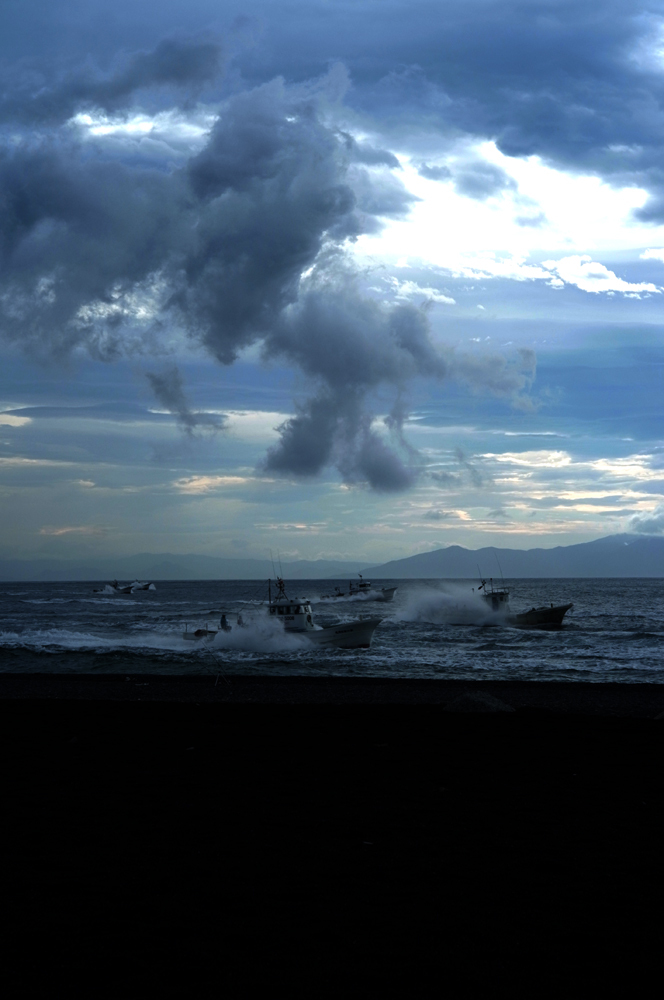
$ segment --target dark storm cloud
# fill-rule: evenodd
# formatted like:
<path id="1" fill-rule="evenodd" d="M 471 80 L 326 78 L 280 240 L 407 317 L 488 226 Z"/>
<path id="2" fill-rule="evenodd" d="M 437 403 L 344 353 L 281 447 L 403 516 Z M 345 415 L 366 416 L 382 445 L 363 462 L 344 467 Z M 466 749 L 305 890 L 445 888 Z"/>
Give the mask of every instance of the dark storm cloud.
<path id="1" fill-rule="evenodd" d="M 643 221 L 664 220 L 664 175 L 661 169 L 664 140 L 664 77 L 660 52 L 664 6 L 660 0 L 608 0 L 600 5 L 594 0 L 450 0 L 442 6 L 437 0 L 388 0 L 380 5 L 380 17 L 373 2 L 341 4 L 335 9 L 323 1 L 289 5 L 290 18 L 277 19 L 263 3 L 254 3 L 251 9 L 266 19 L 260 50 L 248 52 L 243 63 L 246 74 L 281 73 L 294 80 L 317 74 L 328 60 L 341 58 L 350 71 L 354 89 L 348 98 L 355 108 L 384 124 L 384 135 L 394 129 L 417 145 L 426 131 L 428 149 L 432 149 L 431 131 L 437 129 L 445 142 L 456 135 L 493 139 L 504 153 L 511 156 L 537 155 L 569 169 L 596 172 L 615 183 L 644 185 L 652 194 L 652 201 L 637 213 Z M 480 179 L 468 178 L 474 190 L 483 189 Z"/>
<path id="2" fill-rule="evenodd" d="M 417 378 L 460 381 L 479 393 L 505 398 L 519 406 L 529 399 L 527 392 L 535 372 L 535 353 L 525 348 L 511 361 L 499 355 L 471 355 L 451 351 L 443 358 L 430 341 L 427 311 L 408 305 L 388 306 L 362 295 L 352 274 L 329 263 L 322 275 L 313 274 L 298 301 L 286 309 L 263 344 L 266 356 L 285 359 L 311 377 L 318 389 L 280 429 L 280 442 L 269 451 L 265 465 L 269 471 L 313 475 L 334 463 L 347 483 L 367 482 L 374 489 L 389 491 L 406 488 L 424 473 L 425 462 L 409 444 L 404 436 L 404 423 L 408 415 L 406 401 L 409 385 Z M 383 419 L 383 431 L 379 434 L 366 406 L 374 396 L 391 392 L 393 401 L 390 411 Z M 488 480 L 460 450 L 455 456 L 470 484 L 479 489 Z M 459 475 L 432 472 L 431 476 L 445 486 L 458 485 Z"/>
<path id="3" fill-rule="evenodd" d="M 342 268 L 334 276 L 314 276 L 298 303 L 286 310 L 265 344 L 266 355 L 285 358 L 314 379 L 319 389 L 281 429 L 280 443 L 269 451 L 265 466 L 272 471 L 317 473 L 333 461 L 348 483 L 366 482 L 375 489 L 388 491 L 406 488 L 416 477 L 417 455 L 408 449 L 401 432 L 406 415 L 401 395 L 410 381 L 418 375 L 445 377 L 447 367 L 430 342 L 426 314 L 411 306 L 387 307 L 361 295 L 352 275 Z M 365 407 L 370 393 L 387 388 L 395 394 L 394 406 L 384 422 L 386 435 L 378 434 Z"/>
<path id="4" fill-rule="evenodd" d="M 403 216 L 414 199 L 395 175 L 396 158 L 367 142 L 351 141 L 328 114 L 346 83 L 344 74 L 332 71 L 326 79 L 288 87 L 281 78 L 238 92 L 218 105 L 218 117 L 200 150 L 178 169 L 163 162 L 157 170 L 132 157 L 130 137 L 116 139 L 129 150 L 124 158 L 101 139 L 82 139 L 68 127 L 45 129 L 29 138 L 13 136 L 0 151 L 0 324 L 5 335 L 34 352 L 65 355 L 77 348 L 108 361 L 133 353 L 159 354 L 161 331 L 175 322 L 222 364 L 232 364 L 244 348 L 261 342 L 265 357 L 285 359 L 312 380 L 311 394 L 280 430 L 280 442 L 266 457 L 268 470 L 297 475 L 314 474 L 333 463 L 348 483 L 365 483 L 381 491 L 407 488 L 424 465 L 403 436 L 408 386 L 414 378 L 457 379 L 480 391 L 517 400 L 528 387 L 528 364 L 453 354 L 444 360 L 430 341 L 427 313 L 408 305 L 386 306 L 364 296 L 343 256 L 343 242 L 380 228 L 382 218 Z M 168 42 L 126 59 L 116 73 L 83 86 L 84 73 L 50 92 L 53 120 L 57 104 L 64 118 L 91 104 L 108 108 L 152 84 L 188 85 L 206 79 L 218 66 L 217 50 Z M 154 393 L 190 433 L 204 418 L 190 411 L 178 373 L 149 374 Z M 475 168 L 477 195 L 503 181 Z M 380 430 L 372 417 L 378 406 L 389 411 Z"/>
<path id="5" fill-rule="evenodd" d="M 396 169 L 400 169 L 400 164 L 398 159 L 391 151 L 375 147 L 367 142 L 359 142 L 351 135 L 347 133 L 342 133 L 344 143 L 350 158 L 356 162 L 371 166 L 385 166 Z"/>
<path id="6" fill-rule="evenodd" d="M 302 81 L 323 73 L 332 60 L 342 60 L 354 81 L 349 103 L 378 122 L 403 133 L 435 129 L 447 137 L 472 135 L 494 139 L 507 155 L 541 155 L 577 169 L 594 170 L 617 179 L 633 176 L 648 179 L 656 195 L 661 188 L 660 167 L 664 130 L 663 95 L 664 81 L 659 53 L 664 6 L 660 0 L 605 0 L 478 0 L 383 0 L 378 7 L 373 1 L 331 4 L 325 0 L 294 0 L 285 7 L 261 0 L 230 0 L 222 6 L 210 0 L 190 0 L 185 10 L 180 3 L 127 4 L 125 0 L 89 0 L 84 18 L 72 16 L 70 0 L 17 6 L 5 15 L 0 50 L 5 52 L 8 80 L 28 56 L 37 52 L 40 66 L 55 65 L 63 52 L 89 51 L 97 61 L 109 62 L 128 37 L 139 39 L 140 48 L 155 50 L 160 38 L 185 26 L 191 34 L 210 29 L 226 34 L 239 17 L 259 27 L 245 47 L 234 48 L 235 76 L 254 85 L 282 74 L 287 81 Z M 159 75 L 160 67 L 138 65 L 117 73 L 116 89 L 131 86 L 146 73 Z"/>
<path id="7" fill-rule="evenodd" d="M 56 65 L 62 53 L 89 51 L 97 61 L 108 63 L 129 37 L 139 39 L 140 48 L 155 50 L 160 38 L 184 26 L 191 34 L 212 28 L 222 35 L 241 17 L 260 27 L 246 45 L 234 48 L 235 76 L 254 85 L 281 74 L 288 82 L 314 78 L 339 58 L 348 67 L 354 86 L 347 100 L 360 112 L 371 114 L 379 132 L 397 128 L 402 136 L 438 129 L 440 137 L 473 136 L 494 139 L 507 155 L 539 155 L 575 169 L 592 170 L 621 182 L 631 179 L 646 183 L 655 196 L 644 217 L 660 218 L 661 157 L 664 134 L 664 78 L 659 54 L 664 6 L 660 0 L 605 0 L 474 0 L 382 0 L 379 9 L 373 1 L 331 4 L 325 0 L 294 0 L 285 8 L 260 0 L 232 0 L 220 6 L 211 0 L 190 0 L 185 11 L 180 3 L 128 4 L 122 0 L 89 0 L 85 17 L 73 17 L 69 0 L 17 6 L 5 16 L 0 52 L 5 51 L 6 78 L 16 80 L 17 62 L 37 53 L 40 66 Z M 130 87 L 147 72 L 159 75 L 159 67 L 131 66 L 117 72 L 116 88 Z"/>
<path id="8" fill-rule="evenodd" d="M 134 170 L 121 163 L 85 158 L 82 150 L 66 138 L 60 144 L 51 139 L 35 140 L 0 150 L 0 323 L 3 334 L 34 352 L 64 354 L 83 342 L 94 355 L 110 360 L 120 355 L 126 345 L 120 325 L 126 313 L 122 297 L 163 266 L 165 254 L 183 237 L 185 194 L 177 179 L 156 170 Z"/>
<path id="9" fill-rule="evenodd" d="M 462 195 L 481 201 L 499 194 L 504 191 L 517 191 L 518 185 L 506 172 L 496 165 L 486 161 L 477 159 L 453 164 L 453 169 L 445 165 L 433 166 L 426 163 L 419 164 L 418 173 L 429 180 L 442 181 L 452 180 L 455 188 Z"/>
<path id="10" fill-rule="evenodd" d="M 325 123 L 321 110 L 321 87 L 289 89 L 277 80 L 227 99 L 205 145 L 182 169 L 155 170 L 138 163 L 104 159 L 104 146 L 77 143 L 68 130 L 7 145 L 0 154 L 0 204 L 2 271 L 0 282 L 0 313 L 4 335 L 37 352 L 62 355 L 81 347 L 107 361 L 131 352 L 158 353 L 162 324 L 177 321 L 222 364 L 232 363 L 242 348 L 261 340 L 266 357 L 284 356 L 316 381 L 318 388 L 297 416 L 282 428 L 281 447 L 269 458 L 268 467 L 298 474 L 321 470 L 330 459 L 349 482 L 366 482 L 378 489 L 404 488 L 413 480 L 401 427 L 404 418 L 397 401 L 407 380 L 418 374 L 444 374 L 444 364 L 432 347 L 424 314 L 406 305 L 387 310 L 359 294 L 352 271 L 341 267 L 340 244 L 357 233 L 379 227 L 378 216 L 402 214 L 411 199 L 399 181 L 390 178 L 386 155 L 367 146 L 349 149 L 344 135 Z M 211 419 L 190 411 L 178 370 L 146 375 L 156 396 L 188 432 Z M 396 401 L 385 428 L 397 451 L 374 431 L 365 396 L 379 386 L 391 387 Z M 314 269 L 303 294 L 302 274 Z M 357 161 L 374 161 L 373 173 Z"/>
<path id="11" fill-rule="evenodd" d="M 359 210 L 373 216 L 398 218 L 406 215 L 414 202 L 419 201 L 418 197 L 407 191 L 399 179 L 395 177 L 388 171 L 370 173 L 364 169 L 355 167 L 349 174 L 349 181 L 352 185 Z"/>
<path id="12" fill-rule="evenodd" d="M 215 42 L 175 38 L 161 40 L 152 51 L 138 52 L 119 60 L 114 72 L 103 74 L 90 64 L 58 73 L 54 72 L 47 77 L 33 64 L 25 64 L 4 74 L 2 98 L 0 102 L 0 121 L 34 125 L 53 124 L 68 120 L 76 113 L 86 109 L 99 109 L 111 113 L 125 108 L 138 91 L 164 87 L 190 90 L 204 85 L 219 75 L 222 66 L 221 47 Z"/>
<path id="13" fill-rule="evenodd" d="M 231 363 L 240 349 L 269 331 L 285 306 L 297 299 L 301 272 L 312 264 L 326 241 L 337 242 L 362 229 L 362 219 L 346 177 L 348 163 L 336 133 L 321 122 L 314 98 L 291 97 L 280 80 L 227 101 L 204 149 L 182 170 L 165 171 L 103 158 L 103 146 L 78 145 L 68 132 L 6 145 L 0 152 L 0 257 L 2 264 L 0 311 L 3 332 L 26 345 L 62 353 L 81 343 L 108 359 L 129 346 L 125 321 L 135 312 L 136 296 L 160 296 L 161 316 L 178 315 L 194 337 L 203 342 L 220 362 Z"/>
<path id="14" fill-rule="evenodd" d="M 177 368 L 173 367 L 158 373 L 147 372 L 146 376 L 156 397 L 163 406 L 178 419 L 181 425 L 189 435 L 193 434 L 196 427 L 205 427 L 210 429 L 219 430 L 225 424 L 225 419 L 216 415 L 197 412 L 191 410 L 185 394 L 182 377 Z"/>

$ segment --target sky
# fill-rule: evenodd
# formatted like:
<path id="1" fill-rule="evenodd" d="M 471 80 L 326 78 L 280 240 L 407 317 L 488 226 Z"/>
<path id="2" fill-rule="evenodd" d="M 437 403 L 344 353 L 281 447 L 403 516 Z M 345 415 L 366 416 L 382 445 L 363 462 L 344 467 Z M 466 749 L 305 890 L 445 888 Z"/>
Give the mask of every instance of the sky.
<path id="1" fill-rule="evenodd" d="M 621 532 L 664 533 L 664 111 L 664 2 L 561 0 L 293 0 L 286 2 L 0 0 L 0 558 L 89 558 L 162 551 L 230 556 L 386 561 L 453 544 L 523 548 L 571 544 Z"/>

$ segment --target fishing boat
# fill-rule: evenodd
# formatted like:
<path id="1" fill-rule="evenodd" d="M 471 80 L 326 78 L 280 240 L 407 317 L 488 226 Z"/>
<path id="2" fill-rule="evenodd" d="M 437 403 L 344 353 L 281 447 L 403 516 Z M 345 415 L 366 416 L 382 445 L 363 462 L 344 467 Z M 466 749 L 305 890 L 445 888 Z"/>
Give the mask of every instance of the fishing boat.
<path id="1" fill-rule="evenodd" d="M 565 614 L 573 607 L 572 603 L 554 606 L 551 602 L 549 606 L 532 607 L 529 611 L 514 614 L 511 610 L 509 602 L 509 589 L 503 584 L 495 587 L 491 578 L 488 583 L 483 579 L 478 590 L 484 600 L 493 612 L 503 617 L 505 624 L 520 628 L 557 628 L 562 625 Z"/>
<path id="2" fill-rule="evenodd" d="M 352 597 L 358 595 L 363 595 L 365 600 L 388 602 L 392 601 L 397 590 L 397 587 L 385 588 L 374 588 L 370 582 L 363 579 L 362 574 L 358 574 L 360 580 L 359 584 L 354 584 L 353 581 L 349 581 L 349 585 L 348 592 L 339 587 L 335 587 L 335 593 L 331 595 L 322 595 L 322 599 L 340 599 Z"/>
<path id="3" fill-rule="evenodd" d="M 283 579 L 277 577 L 277 595 L 272 597 L 270 581 L 268 599 L 269 615 L 282 622 L 285 632 L 300 634 L 308 641 L 318 645 L 326 645 L 341 648 L 370 648 L 373 632 L 383 619 L 378 617 L 362 618 L 329 626 L 319 626 L 314 623 L 310 601 L 303 599 L 292 600 L 287 596 Z"/>
<path id="4" fill-rule="evenodd" d="M 109 584 L 105 585 L 104 587 L 93 591 L 95 593 L 122 594 L 132 594 L 138 591 L 156 591 L 155 585 L 150 582 L 140 582 L 136 580 L 132 583 L 124 585 L 118 584 L 118 580 L 114 580 Z"/>
<path id="5" fill-rule="evenodd" d="M 276 586 L 277 590 L 276 595 L 272 596 L 272 582 L 268 580 L 268 597 L 267 608 L 269 620 L 279 621 L 286 633 L 301 636 L 314 645 L 333 646 L 339 648 L 370 648 L 373 632 L 383 619 L 376 617 L 361 617 L 352 621 L 339 623 L 329 626 L 321 626 L 314 623 L 310 600 L 301 598 L 293 599 L 287 595 L 283 579 L 277 577 Z M 207 623 L 205 627 L 190 631 L 186 629 L 182 638 L 189 640 L 213 640 L 218 631 L 231 631 L 226 615 L 222 613 L 219 629 L 210 629 Z M 242 616 L 238 614 L 236 627 L 245 627 Z"/>

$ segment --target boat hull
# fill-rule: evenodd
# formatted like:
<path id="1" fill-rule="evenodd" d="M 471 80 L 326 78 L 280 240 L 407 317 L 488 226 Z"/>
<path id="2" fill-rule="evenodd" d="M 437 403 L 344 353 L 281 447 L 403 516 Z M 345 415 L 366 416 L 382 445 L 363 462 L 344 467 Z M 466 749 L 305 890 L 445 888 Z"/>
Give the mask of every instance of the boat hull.
<path id="1" fill-rule="evenodd" d="M 318 629 L 299 632 L 289 630 L 289 634 L 300 636 L 316 646 L 331 646 L 339 648 L 370 648 L 373 633 L 382 620 L 381 618 L 372 618 L 338 624 Z"/>
<path id="2" fill-rule="evenodd" d="M 333 646 L 339 648 L 369 648 L 375 628 L 380 624 L 382 618 L 372 618 L 338 624 L 331 626 L 309 630 L 285 629 L 286 634 L 300 637 L 314 645 L 325 646 Z M 214 630 L 198 629 L 182 633 L 182 638 L 189 641 L 199 642 L 212 641 L 218 633 Z M 227 629 L 221 631 L 231 631 Z"/>
<path id="3" fill-rule="evenodd" d="M 507 615 L 507 620 L 509 625 L 519 628 L 531 628 L 552 629 L 561 627 L 566 612 L 572 608 L 574 604 L 570 603 L 565 605 L 534 608 L 524 613 Z"/>

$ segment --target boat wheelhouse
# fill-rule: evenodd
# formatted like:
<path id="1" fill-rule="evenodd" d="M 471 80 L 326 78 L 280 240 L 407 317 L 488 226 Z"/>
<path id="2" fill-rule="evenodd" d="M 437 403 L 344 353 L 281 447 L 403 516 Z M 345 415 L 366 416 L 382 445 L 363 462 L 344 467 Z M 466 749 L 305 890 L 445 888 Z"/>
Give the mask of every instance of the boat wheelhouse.
<path id="1" fill-rule="evenodd" d="M 270 615 L 275 617 L 282 622 L 286 631 L 298 632 L 315 631 L 313 620 L 311 605 L 307 599 L 291 600 L 286 594 L 284 581 L 277 577 L 277 594 L 273 599 L 271 591 L 271 580 L 269 584 L 269 593 L 268 602 Z"/>

